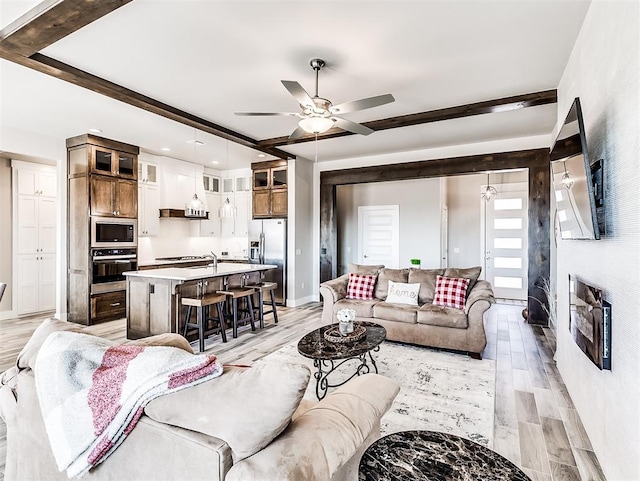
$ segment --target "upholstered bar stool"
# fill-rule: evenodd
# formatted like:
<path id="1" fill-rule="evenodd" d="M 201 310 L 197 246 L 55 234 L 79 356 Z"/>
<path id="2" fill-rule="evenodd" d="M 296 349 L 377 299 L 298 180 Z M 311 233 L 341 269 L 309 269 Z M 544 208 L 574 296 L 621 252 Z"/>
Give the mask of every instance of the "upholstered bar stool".
<path id="1" fill-rule="evenodd" d="M 258 319 L 260 328 L 264 328 L 264 316 L 269 314 L 273 315 L 274 324 L 278 324 L 278 319 L 275 298 L 274 292 L 278 286 L 277 283 L 271 282 L 260 282 L 260 283 L 246 286 L 253 288 L 258 297 L 258 305 L 256 306 L 258 310 Z M 268 292 L 271 298 L 268 302 L 271 306 L 271 310 L 264 310 L 264 295 Z"/>
<path id="2" fill-rule="evenodd" d="M 209 293 L 197 298 L 183 297 L 181 301 L 182 306 L 187 306 L 187 310 L 183 332 L 183 336 L 186 338 L 189 329 L 198 329 L 199 351 L 202 352 L 205 350 L 205 337 L 218 328 L 209 329 L 209 321 L 218 321 L 220 333 L 223 342 L 227 342 L 223 309 L 223 305 L 226 300 L 226 296 L 218 293 Z M 210 306 L 216 305 L 218 317 L 209 317 Z M 197 323 L 190 322 L 191 315 L 193 306 L 197 312 Z"/>
<path id="3" fill-rule="evenodd" d="M 231 313 L 224 316 L 233 320 L 232 331 L 233 338 L 237 338 L 238 327 L 238 323 L 244 323 L 250 321 L 252 331 L 255 331 L 255 325 L 252 298 L 254 292 L 253 288 L 245 287 L 227 287 L 223 290 L 217 291 L 217 293 L 226 296 L 226 300 L 231 304 Z M 239 301 L 243 299 L 248 303 L 247 315 L 243 317 L 239 317 L 241 312 L 238 307 Z"/>

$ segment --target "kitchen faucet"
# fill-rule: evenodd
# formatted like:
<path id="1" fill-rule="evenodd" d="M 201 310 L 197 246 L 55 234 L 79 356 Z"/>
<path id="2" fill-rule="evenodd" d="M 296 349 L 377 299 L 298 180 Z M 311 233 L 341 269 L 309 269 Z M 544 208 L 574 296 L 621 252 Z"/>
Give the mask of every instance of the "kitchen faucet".
<path id="1" fill-rule="evenodd" d="M 217 255 L 212 251 L 211 250 L 212 266 L 213 268 L 217 268 L 218 260 Z"/>

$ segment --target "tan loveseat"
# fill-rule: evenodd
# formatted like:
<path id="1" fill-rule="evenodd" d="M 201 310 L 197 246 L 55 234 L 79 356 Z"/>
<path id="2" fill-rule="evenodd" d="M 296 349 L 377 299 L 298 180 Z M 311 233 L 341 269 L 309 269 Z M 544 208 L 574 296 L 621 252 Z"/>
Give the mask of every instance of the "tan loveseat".
<path id="1" fill-rule="evenodd" d="M 380 265 L 372 266 L 349 264 L 349 272 L 356 274 L 377 275 L 373 300 L 346 299 L 349 275 L 347 274 L 321 284 L 320 289 L 324 304 L 322 318 L 325 324 L 337 322 L 336 314 L 340 309 L 348 308 L 355 309 L 357 316 L 356 321 L 370 321 L 378 323 L 386 328 L 388 340 L 403 342 L 431 347 L 465 351 L 475 358 L 480 358 L 486 344 L 483 315 L 494 301 L 493 293 L 490 283 L 478 279 L 480 267 L 465 269 L 390 269 Z M 470 279 L 465 306 L 463 310 L 433 305 L 433 301 L 437 275 Z M 389 281 L 405 283 L 420 283 L 417 306 L 384 302 L 387 297 Z"/>
<path id="2" fill-rule="evenodd" d="M 192 387 L 157 398 L 148 404 L 138 424 L 116 452 L 82 478 L 88 480 L 272 480 L 339 480 L 356 479 L 359 459 L 366 447 L 379 437 L 380 418 L 390 407 L 399 390 L 397 382 L 383 376 L 368 374 L 355 378 L 317 403 L 301 399 L 311 374 L 304 365 L 263 362 L 248 368 L 226 366 L 222 376 Z M 66 472 L 58 472 L 44 427 L 34 380 L 35 360 L 39 347 L 48 333 L 67 324 L 56 321 L 38 329 L 18 358 L 17 366 L 4 373 L 0 379 L 0 413 L 7 425 L 7 451 L 5 480 L 66 480 Z M 171 334 L 160 337 L 160 343 L 191 349 L 180 336 Z M 142 342 L 154 344 L 153 337 Z"/>

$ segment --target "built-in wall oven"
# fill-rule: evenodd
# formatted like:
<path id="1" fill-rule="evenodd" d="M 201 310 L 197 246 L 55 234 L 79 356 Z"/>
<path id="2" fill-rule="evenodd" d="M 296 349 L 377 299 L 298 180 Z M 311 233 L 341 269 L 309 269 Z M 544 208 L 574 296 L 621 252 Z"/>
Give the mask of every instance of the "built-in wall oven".
<path id="1" fill-rule="evenodd" d="M 91 247 L 96 248 L 114 248 L 137 247 L 137 219 L 114 218 L 102 217 L 91 217 Z"/>
<path id="2" fill-rule="evenodd" d="M 135 248 L 95 248 L 91 250 L 92 262 L 92 271 L 91 294 L 117 291 L 126 289 L 126 280 L 123 274 L 124 272 L 137 270 L 137 254 Z"/>

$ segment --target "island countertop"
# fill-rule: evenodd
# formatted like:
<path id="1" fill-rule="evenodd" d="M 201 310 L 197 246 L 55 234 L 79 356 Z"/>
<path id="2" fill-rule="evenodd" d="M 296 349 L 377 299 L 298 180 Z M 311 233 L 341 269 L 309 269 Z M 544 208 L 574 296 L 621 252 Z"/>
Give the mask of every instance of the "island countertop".
<path id="1" fill-rule="evenodd" d="M 230 263 L 219 262 L 216 269 L 208 266 L 200 267 L 175 267 L 152 269 L 125 272 L 124 275 L 128 277 L 134 277 L 158 279 L 163 279 L 186 282 L 196 280 L 222 277 L 239 274 L 243 274 L 263 271 L 277 268 L 277 265 L 265 264 L 252 264 Z"/>

